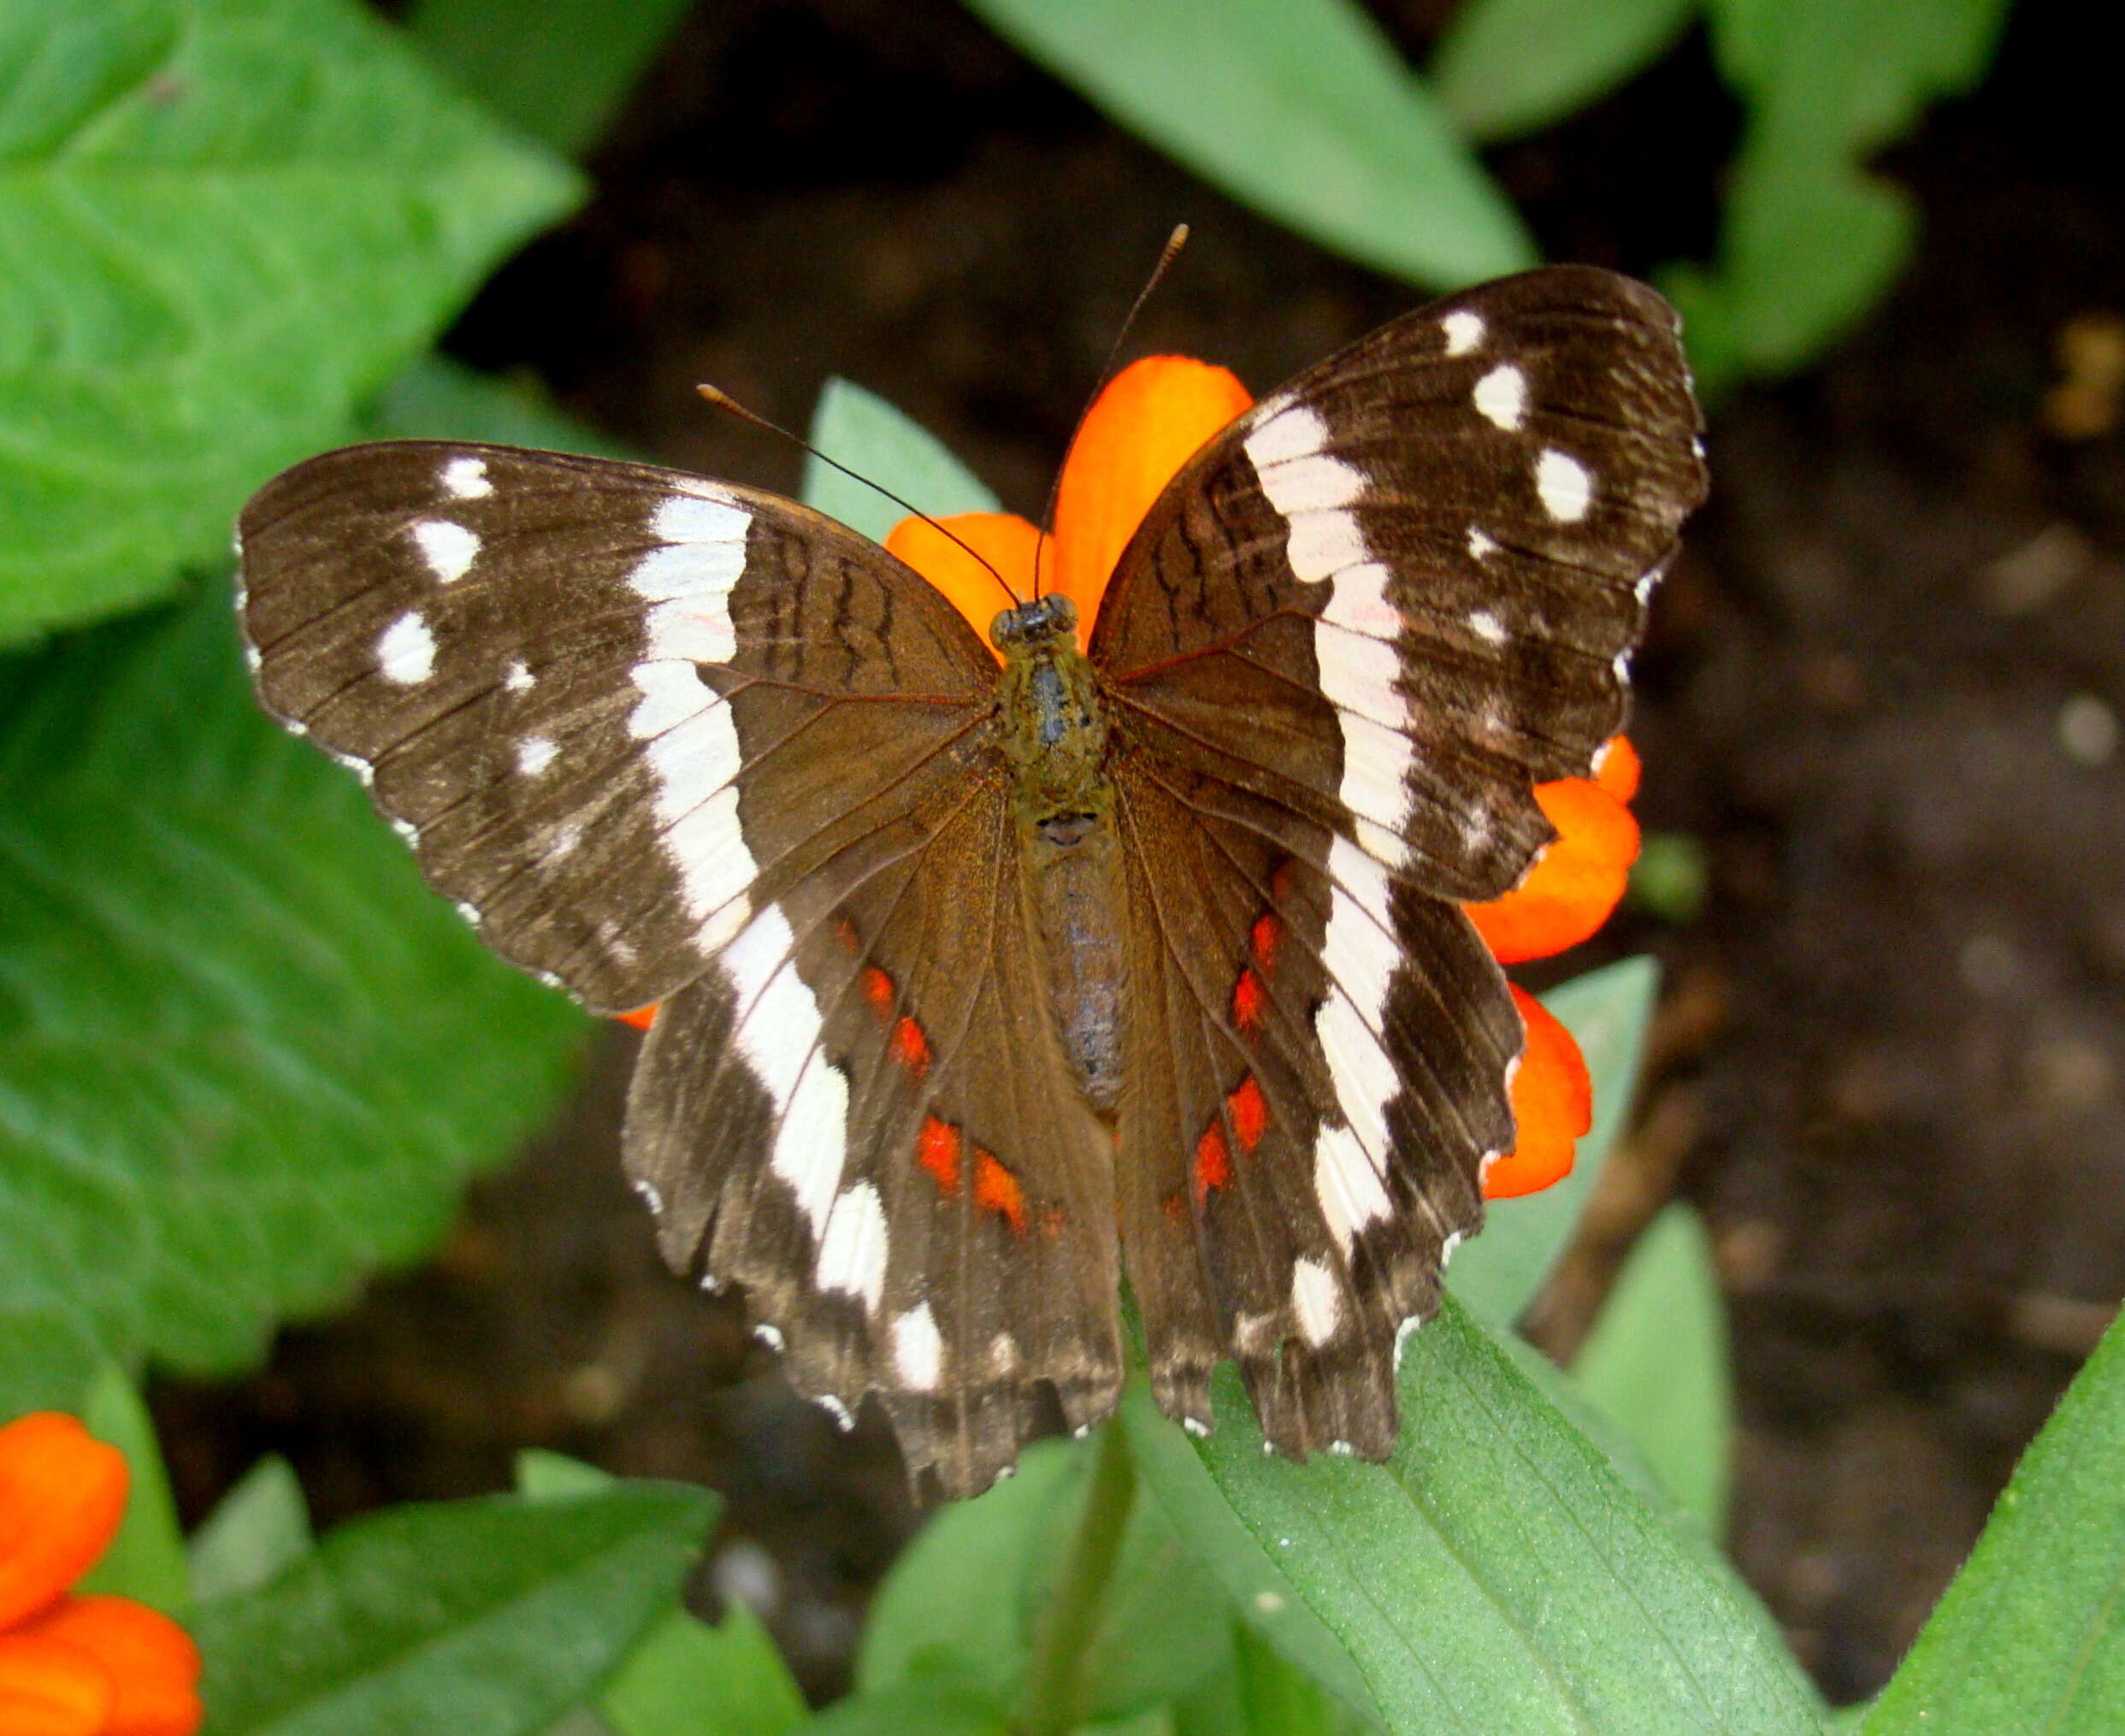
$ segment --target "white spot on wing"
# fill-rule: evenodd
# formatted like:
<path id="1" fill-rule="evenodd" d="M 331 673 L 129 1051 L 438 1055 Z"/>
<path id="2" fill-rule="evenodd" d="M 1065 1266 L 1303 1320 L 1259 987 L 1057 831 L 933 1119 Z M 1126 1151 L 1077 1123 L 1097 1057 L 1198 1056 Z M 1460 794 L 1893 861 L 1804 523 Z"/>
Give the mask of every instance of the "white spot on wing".
<path id="1" fill-rule="evenodd" d="M 1325 1264 L 1311 1259 L 1301 1259 L 1295 1264 L 1291 1295 L 1292 1307 L 1301 1333 L 1309 1344 L 1318 1349 L 1335 1335 L 1342 1316 L 1341 1290 L 1332 1270 Z"/>
<path id="2" fill-rule="evenodd" d="M 375 644 L 380 671 L 385 679 L 399 685 L 415 685 L 428 679 L 433 671 L 436 643 L 420 612 L 410 611 L 395 619 L 381 634 Z"/>
<path id="3" fill-rule="evenodd" d="M 540 735 L 531 735 L 518 742 L 516 753 L 516 769 L 524 776 L 536 776 L 547 769 L 557 757 L 558 750 L 551 739 Z"/>
<path id="4" fill-rule="evenodd" d="M 696 943 L 711 953 L 723 945 L 751 918 L 741 896 L 752 883 L 757 867 L 739 830 L 735 782 L 741 757 L 735 727 L 723 699 L 700 680 L 695 664 L 727 660 L 735 650 L 728 598 L 742 571 L 751 514 L 724 499 L 676 493 L 661 503 L 653 517 L 652 533 L 664 542 L 630 574 L 630 586 L 650 602 L 646 657 L 630 673 L 640 698 L 629 717 L 629 734 L 650 743 L 646 756 L 656 785 L 654 804 L 664 849 L 679 873 L 687 908 L 700 924 Z"/>
<path id="5" fill-rule="evenodd" d="M 1445 353 L 1451 357 L 1471 353 L 1481 344 L 1485 335 L 1485 325 L 1480 316 L 1470 310 L 1461 310 L 1444 315 L 1440 322 L 1445 340 Z"/>
<path id="6" fill-rule="evenodd" d="M 632 1190 L 642 1201 L 651 1213 L 662 1215 L 664 1204 L 662 1196 L 653 1184 L 646 1179 L 638 1178 L 631 1183 Z"/>
<path id="7" fill-rule="evenodd" d="M 1402 629 L 1402 617 L 1386 594 L 1389 570 L 1372 558 L 1353 507 L 1365 491 L 1362 473 L 1319 452 L 1328 431 L 1318 411 L 1296 404 L 1263 421 L 1244 444 L 1267 499 L 1288 523 L 1287 555 L 1297 576 L 1309 583 L 1332 579 L 1333 588 L 1315 629 L 1315 647 L 1324 695 L 1338 707 L 1345 766 L 1339 794 L 1346 806 L 1394 839 L 1392 860 L 1399 863 L 1407 854 L 1398 836 L 1409 806 L 1404 787 L 1414 752 L 1406 735 L 1407 707 L 1394 685 L 1397 663 L 1391 646 Z M 1368 654 L 1356 641 L 1380 641 L 1384 652 Z"/>
<path id="8" fill-rule="evenodd" d="M 1503 623 L 1494 612 L 1485 610 L 1476 610 L 1468 616 L 1468 624 L 1476 635 L 1491 645 L 1502 645 L 1507 638 L 1507 631 Z"/>
<path id="9" fill-rule="evenodd" d="M 882 1200 L 875 1186 L 865 1181 L 844 1190 L 835 1200 L 817 1259 L 817 1282 L 821 1290 L 837 1290 L 861 1297 L 867 1309 L 876 1312 L 885 1283 L 888 1240 Z"/>
<path id="10" fill-rule="evenodd" d="M 1378 1166 L 1388 1149 L 1384 1109 L 1399 1088 L 1394 1068 L 1378 1037 L 1395 961 L 1386 871 L 1366 853 L 1338 836 L 1331 847 L 1331 909 L 1322 950 L 1323 964 L 1335 988 L 1315 1014 L 1315 1026 L 1346 1126 L 1321 1128 L 1316 1140 L 1314 1179 L 1317 1199 L 1330 1231 L 1346 1251 L 1360 1229 L 1388 1213 L 1390 1206 Z"/>
<path id="11" fill-rule="evenodd" d="M 1576 523 L 1585 518 L 1593 500 L 1593 484 L 1591 474 L 1579 460 L 1555 448 L 1545 448 L 1538 460 L 1535 473 L 1536 487 L 1542 504 L 1553 518 L 1561 523 Z"/>
<path id="12" fill-rule="evenodd" d="M 1524 422 L 1527 404 L 1526 378 L 1520 368 L 1510 363 L 1502 363 L 1484 375 L 1473 391 L 1473 406 L 1496 427 L 1508 432 L 1517 431 Z"/>
<path id="13" fill-rule="evenodd" d="M 818 1002 L 797 972 L 792 954 L 794 936 L 779 908 L 770 904 L 726 948 L 722 957 L 740 992 L 735 1042 L 776 1105 L 780 1119 L 770 1157 L 770 1168 L 789 1186 L 816 1238 L 821 1237 L 841 1177 L 845 1154 L 848 1086 L 845 1078 L 819 1051 L 823 1030 Z"/>
<path id="14" fill-rule="evenodd" d="M 452 458 L 444 468 L 441 477 L 443 487 L 452 497 L 464 499 L 485 498 L 493 493 L 493 485 L 487 475 L 484 461 L 476 456 L 464 455 Z"/>
<path id="15" fill-rule="evenodd" d="M 925 1302 L 894 1318 L 891 1329 L 892 1351 L 895 1375 L 912 1391 L 934 1391 L 941 1382 L 942 1351 L 941 1337 L 929 1304 Z"/>
<path id="16" fill-rule="evenodd" d="M 1470 555 L 1479 561 L 1496 552 L 1500 545 L 1479 528 L 1472 527 L 1468 532 L 1467 546 Z"/>
<path id="17" fill-rule="evenodd" d="M 534 684 L 534 678 L 525 664 L 520 660 L 512 660 L 507 664 L 504 682 L 505 688 L 512 693 L 522 693 L 529 690 Z"/>
<path id="18" fill-rule="evenodd" d="M 481 546 L 480 536 L 465 527 L 446 520 L 425 520 L 414 523 L 410 532 L 434 576 L 447 584 L 462 578 L 472 565 Z"/>

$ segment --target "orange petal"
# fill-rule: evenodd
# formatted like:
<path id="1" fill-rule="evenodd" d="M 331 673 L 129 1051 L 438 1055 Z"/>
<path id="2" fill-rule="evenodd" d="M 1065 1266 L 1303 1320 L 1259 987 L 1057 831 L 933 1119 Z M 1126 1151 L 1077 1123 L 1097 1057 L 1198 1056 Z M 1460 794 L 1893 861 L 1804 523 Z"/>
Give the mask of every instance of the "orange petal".
<path id="1" fill-rule="evenodd" d="M 1624 804 L 1591 779 L 1567 779 L 1535 786 L 1536 799 L 1560 836 L 1540 853 L 1520 885 L 1498 900 L 1465 907 L 1495 956 L 1508 964 L 1549 956 L 1588 938 L 1603 924 L 1623 895 L 1630 866 L 1638 854 L 1639 834 L 1636 821 Z"/>
<path id="2" fill-rule="evenodd" d="M 923 576 L 959 608 L 985 646 L 989 644 L 989 628 L 997 613 L 1012 604 L 1006 584 L 1023 599 L 1032 596 L 1035 555 L 1040 539 L 1036 528 L 1018 516 L 1002 513 L 966 513 L 945 517 L 934 524 L 919 518 L 903 519 L 887 538 L 886 548 Z M 1054 588 L 1047 576 L 1047 564 L 1053 558 L 1053 548 L 1042 555 L 1044 589 Z M 981 564 L 983 559 L 996 570 L 993 574 Z"/>
<path id="3" fill-rule="evenodd" d="M 38 1635 L 0 1633 L 0 1730 L 10 1736 L 103 1736 L 116 1691 L 107 1669 L 96 1657 L 66 1642 Z"/>
<path id="4" fill-rule="evenodd" d="M 1641 776 L 1641 761 L 1634 747 L 1626 736 L 1619 735 L 1609 739 L 1597 753 L 1593 765 L 1593 779 L 1602 788 L 1619 801 L 1627 803 L 1637 794 Z"/>
<path id="5" fill-rule="evenodd" d="M 200 1655 L 188 1633 L 169 1617 L 130 1599 L 101 1595 L 68 1598 L 27 1631 L 49 1639 L 62 1641 L 93 1656 L 107 1671 L 115 1690 L 101 1736 L 192 1736 L 204 1718 L 197 1688 L 201 1671 Z"/>
<path id="6" fill-rule="evenodd" d="M 1515 986 L 1511 991 L 1526 1031 L 1526 1046 L 1509 1093 L 1517 1130 L 1515 1148 L 1494 1160 L 1484 1174 L 1485 1197 L 1499 1200 L 1538 1190 L 1562 1179 L 1573 1167 L 1575 1142 L 1591 1127 L 1592 1085 L 1583 1056 L 1569 1030 L 1532 996 Z"/>
<path id="7" fill-rule="evenodd" d="M 30 1414 L 0 1428 L 0 1632 L 56 1600 L 102 1555 L 116 1532 L 124 1509 L 129 1482 L 123 1454 L 91 1437 L 79 1420 L 56 1412 Z"/>
<path id="8" fill-rule="evenodd" d="M 1078 607 L 1080 639 L 1088 640 L 1109 576 L 1146 511 L 1168 481 L 1204 443 L 1249 407 L 1254 399 L 1229 369 L 1184 357 L 1151 356 L 1132 363 L 1107 385 L 1085 419 L 1060 477 L 1055 518 L 1054 582 L 1044 588 L 1068 593 Z"/>

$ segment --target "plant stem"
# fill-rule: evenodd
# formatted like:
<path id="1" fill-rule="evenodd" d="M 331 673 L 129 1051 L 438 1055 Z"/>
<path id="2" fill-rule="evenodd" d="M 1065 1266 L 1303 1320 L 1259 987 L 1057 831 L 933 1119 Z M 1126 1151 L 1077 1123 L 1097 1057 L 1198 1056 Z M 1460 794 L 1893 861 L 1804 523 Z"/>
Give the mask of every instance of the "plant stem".
<path id="1" fill-rule="evenodd" d="M 1036 1626 L 1022 1709 L 1015 1725 L 1021 1736 L 1061 1736 L 1083 1722 L 1081 1666 L 1119 1553 L 1136 1494 L 1136 1470 L 1117 1419 L 1104 1426 L 1077 1532 Z"/>

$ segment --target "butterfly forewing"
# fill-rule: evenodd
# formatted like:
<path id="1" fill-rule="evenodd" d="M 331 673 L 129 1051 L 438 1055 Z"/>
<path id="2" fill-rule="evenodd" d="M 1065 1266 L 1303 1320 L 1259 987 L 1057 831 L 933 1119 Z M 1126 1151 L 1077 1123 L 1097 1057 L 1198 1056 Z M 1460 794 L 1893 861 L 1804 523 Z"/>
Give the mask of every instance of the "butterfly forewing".
<path id="1" fill-rule="evenodd" d="M 1388 866 L 1441 896 L 1483 900 L 1509 889 L 1552 832 L 1531 794 L 1535 782 L 1581 774 L 1625 716 L 1627 680 L 1619 661 L 1642 634 L 1647 597 L 1705 486 L 1694 403 L 1671 309 L 1644 286 L 1592 268 L 1558 267 L 1503 280 L 1402 317 L 1319 365 L 1261 403 L 1199 453 L 1148 514 L 1108 588 L 1091 647 L 1120 696 L 1165 727 L 1172 749 L 1248 786 L 1282 794 L 1296 781 L 1349 816 L 1354 836 Z M 1341 772 L 1331 786 L 1320 783 L 1320 712 L 1331 709 Z"/>

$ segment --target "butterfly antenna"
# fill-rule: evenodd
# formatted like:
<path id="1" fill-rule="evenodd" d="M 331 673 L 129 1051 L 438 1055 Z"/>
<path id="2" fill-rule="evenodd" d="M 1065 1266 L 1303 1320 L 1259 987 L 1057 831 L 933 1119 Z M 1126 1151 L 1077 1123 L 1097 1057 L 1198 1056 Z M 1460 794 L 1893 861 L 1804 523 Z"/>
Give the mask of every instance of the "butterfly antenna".
<path id="1" fill-rule="evenodd" d="M 1156 263 L 1118 329 L 1094 386 L 1080 411 L 1060 464 L 1054 472 L 1040 524 L 1040 534 L 1035 547 L 1033 595 L 1036 600 L 1041 595 L 1041 556 L 1050 535 L 1059 499 L 1060 481 L 1093 407 L 1114 374 L 1121 350 L 1136 319 L 1189 239 L 1189 228 L 1184 221 L 1173 227 Z"/>
<path id="2" fill-rule="evenodd" d="M 1024 601 L 989 560 L 939 521 L 882 485 L 835 459 L 806 440 L 747 408 L 712 384 L 697 384 L 696 392 L 711 404 L 791 443 L 833 469 L 870 488 L 935 530 L 989 572 L 1017 607 Z"/>

